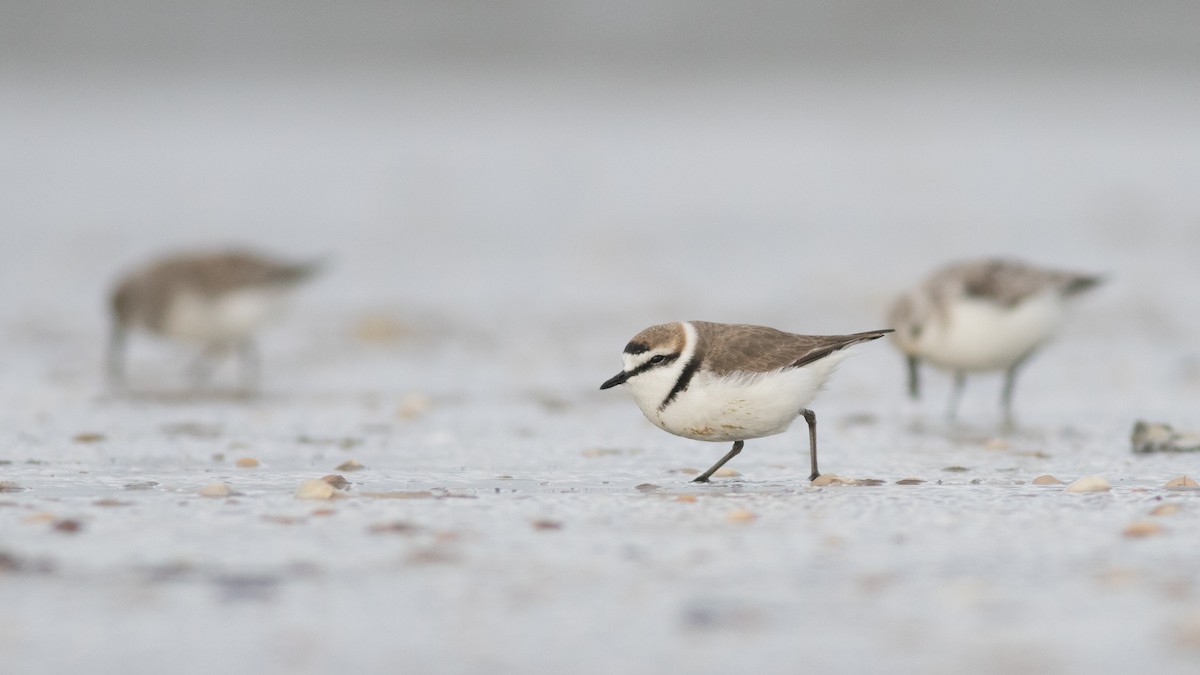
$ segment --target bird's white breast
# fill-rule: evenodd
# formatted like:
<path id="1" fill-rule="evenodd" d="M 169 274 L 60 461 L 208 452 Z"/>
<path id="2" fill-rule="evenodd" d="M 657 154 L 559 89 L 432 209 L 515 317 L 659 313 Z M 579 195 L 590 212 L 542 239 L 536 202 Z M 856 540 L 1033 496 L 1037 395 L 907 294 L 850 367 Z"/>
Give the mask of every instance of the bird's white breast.
<path id="1" fill-rule="evenodd" d="M 981 371 L 1006 369 L 1051 337 L 1061 322 L 1065 310 L 1063 298 L 1052 289 L 1030 297 L 1009 308 L 992 302 L 975 298 L 960 298 L 950 304 L 943 318 L 935 318 L 926 325 L 919 343 L 921 355 L 935 365 L 952 370 Z"/>
<path id="2" fill-rule="evenodd" d="M 176 293 L 169 304 L 163 328 L 164 333 L 174 338 L 212 342 L 242 339 L 251 334 L 280 312 L 283 307 L 285 294 L 281 289 L 268 287 L 242 289 L 212 296 L 189 292 Z"/>
<path id="3" fill-rule="evenodd" d="M 719 376 L 702 369 L 697 372 L 688 387 L 663 409 L 658 408 L 664 398 L 640 394 L 637 387 L 632 387 L 637 403 L 647 418 L 662 429 L 674 434 L 698 440 L 725 441 L 746 440 L 785 432 L 804 408 L 813 400 L 837 365 L 848 354 L 845 349 L 800 368 L 791 368 L 763 373 L 741 373 Z"/>

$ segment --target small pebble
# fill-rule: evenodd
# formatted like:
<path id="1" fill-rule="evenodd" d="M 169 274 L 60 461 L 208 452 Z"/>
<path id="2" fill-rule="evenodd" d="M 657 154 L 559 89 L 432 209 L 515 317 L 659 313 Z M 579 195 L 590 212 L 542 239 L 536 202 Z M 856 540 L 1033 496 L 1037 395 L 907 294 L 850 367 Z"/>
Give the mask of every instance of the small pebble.
<path id="1" fill-rule="evenodd" d="M 54 522 L 53 529 L 60 532 L 70 533 L 74 533 L 79 531 L 83 528 L 83 524 L 79 521 L 74 519 L 64 519 Z"/>
<path id="2" fill-rule="evenodd" d="M 1049 474 L 1045 474 L 1036 477 L 1030 482 L 1034 485 L 1062 485 L 1064 482 Z"/>
<path id="3" fill-rule="evenodd" d="M 1166 516 L 1175 514 L 1182 510 L 1182 508 L 1179 504 L 1171 503 L 1166 503 L 1164 504 L 1160 504 L 1150 511 L 1150 515 L 1155 516 Z"/>
<path id="4" fill-rule="evenodd" d="M 132 505 L 133 502 L 120 500 L 109 498 L 102 498 L 93 502 L 93 505 L 103 507 L 119 507 Z"/>
<path id="5" fill-rule="evenodd" d="M 227 497 L 232 495 L 232 490 L 228 484 L 222 482 L 206 485 L 199 489 L 198 494 L 205 497 Z"/>
<path id="6" fill-rule="evenodd" d="M 405 521 L 392 521 L 388 522 L 371 524 L 368 528 L 368 532 L 372 534 L 410 534 L 418 531 L 420 529 L 415 525 Z"/>
<path id="7" fill-rule="evenodd" d="M 914 477 L 899 479 L 896 483 L 900 485 L 916 485 L 923 484 L 925 481 L 922 479 Z"/>
<path id="8" fill-rule="evenodd" d="M 726 515 L 726 520 L 730 522 L 741 523 L 750 522 L 756 519 L 757 515 L 753 512 L 747 509 L 738 508 L 731 511 Z"/>
<path id="9" fill-rule="evenodd" d="M 337 513 L 337 510 L 332 508 L 317 508 L 312 511 L 311 515 L 315 517 L 326 517 L 334 515 Z"/>
<path id="10" fill-rule="evenodd" d="M 542 530 L 557 530 L 562 529 L 563 523 L 559 521 L 548 519 L 539 519 L 532 522 L 533 529 Z"/>
<path id="11" fill-rule="evenodd" d="M 966 467 L 955 465 L 943 467 L 942 471 L 959 473 L 966 472 L 970 470 Z"/>
<path id="12" fill-rule="evenodd" d="M 730 468 L 722 468 L 713 473 L 713 477 L 720 478 L 726 478 L 739 477 L 742 475 L 737 471 Z"/>
<path id="13" fill-rule="evenodd" d="M 7 492 L 18 492 L 24 489 L 17 483 L 13 481 L 6 481 L 0 481 L 0 493 Z"/>
<path id="14" fill-rule="evenodd" d="M 128 483 L 123 486 L 123 490 L 148 490 L 158 486 L 158 483 L 154 481 L 142 481 L 138 482 Z"/>
<path id="15" fill-rule="evenodd" d="M 85 433 L 80 433 L 73 437 L 73 441 L 77 443 L 93 443 L 102 441 L 106 438 L 104 434 L 89 432 L 83 432 Z"/>
<path id="16" fill-rule="evenodd" d="M 321 480 L 327 483 L 337 490 L 346 490 L 350 487 L 350 482 L 340 475 L 336 474 L 331 474 L 323 477 Z"/>
<path id="17" fill-rule="evenodd" d="M 676 496 L 674 501 L 681 502 L 690 503 L 694 503 L 698 501 L 698 498 L 694 495 L 686 494 Z"/>
<path id="18" fill-rule="evenodd" d="M 1200 651 L 1200 614 L 1193 614 L 1193 615 L 1180 620 L 1172 628 L 1174 644 L 1180 647 L 1196 651 Z"/>
<path id="19" fill-rule="evenodd" d="M 1143 538 L 1159 534 L 1164 533 L 1164 528 L 1154 522 L 1148 521 L 1136 521 L 1125 528 L 1122 535 L 1132 538 Z"/>
<path id="20" fill-rule="evenodd" d="M 287 525 L 292 525 L 302 523 L 303 519 L 295 516 L 279 515 L 263 515 L 262 520 L 276 524 Z"/>
<path id="21" fill-rule="evenodd" d="M 655 484 L 649 483 L 644 483 L 637 485 L 635 489 L 645 492 L 648 491 L 654 491 L 660 489 L 660 486 Z"/>
<path id="22" fill-rule="evenodd" d="M 324 480 L 320 479 L 310 479 L 301 484 L 295 493 L 295 497 L 300 499 L 323 500 L 332 499 L 336 491 L 332 485 Z"/>
<path id="23" fill-rule="evenodd" d="M 1185 475 L 1173 479 L 1167 482 L 1164 487 L 1169 488 L 1196 488 L 1200 486 L 1195 480 Z"/>
<path id="24" fill-rule="evenodd" d="M 343 462 L 336 467 L 335 470 L 348 472 L 361 470 L 365 468 L 365 466 L 356 460 L 350 459 Z"/>
<path id="25" fill-rule="evenodd" d="M 255 468 L 260 466 L 260 462 L 256 458 L 248 457 L 237 459 L 234 465 L 239 468 Z"/>
<path id="26" fill-rule="evenodd" d="M 428 397 L 420 394 L 409 394 L 403 398 L 398 407 L 396 412 L 397 418 L 405 420 L 414 419 L 423 415 L 431 409 L 432 403 Z"/>
<path id="27" fill-rule="evenodd" d="M 1008 441 L 1002 438 L 995 437 L 988 439 L 984 444 L 984 448 L 987 450 L 998 451 L 1007 449 L 1011 446 Z"/>
<path id="28" fill-rule="evenodd" d="M 1071 483 L 1065 488 L 1065 492 L 1074 493 L 1101 492 L 1105 492 L 1110 490 L 1111 486 L 1107 480 L 1102 477 L 1094 475 L 1085 476 Z"/>

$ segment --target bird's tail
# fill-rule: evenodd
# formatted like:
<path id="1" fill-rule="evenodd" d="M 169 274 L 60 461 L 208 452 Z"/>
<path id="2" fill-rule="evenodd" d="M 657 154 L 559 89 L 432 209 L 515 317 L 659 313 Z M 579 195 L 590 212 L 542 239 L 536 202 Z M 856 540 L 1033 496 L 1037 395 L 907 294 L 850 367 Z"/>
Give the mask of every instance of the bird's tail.
<path id="1" fill-rule="evenodd" d="M 277 281 L 285 284 L 294 285 L 307 281 L 324 270 L 328 263 L 328 257 L 321 257 L 312 260 L 294 264 L 285 265 L 279 268 L 276 277 Z"/>
<path id="2" fill-rule="evenodd" d="M 1065 296 L 1073 296 L 1088 291 L 1106 280 L 1104 276 L 1100 275 L 1072 275 L 1067 281 L 1063 291 Z"/>

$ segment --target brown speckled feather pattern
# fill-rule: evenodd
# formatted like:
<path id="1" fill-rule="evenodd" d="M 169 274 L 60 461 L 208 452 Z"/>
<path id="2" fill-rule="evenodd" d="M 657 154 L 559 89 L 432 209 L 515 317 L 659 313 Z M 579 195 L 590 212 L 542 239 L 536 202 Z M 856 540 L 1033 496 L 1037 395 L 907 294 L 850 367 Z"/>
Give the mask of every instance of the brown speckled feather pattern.
<path id="1" fill-rule="evenodd" d="M 880 338 L 891 330 L 879 330 L 847 335 L 819 336 L 794 334 L 763 326 L 692 321 L 699 335 L 701 347 L 697 354 L 703 369 L 720 376 L 741 372 L 758 373 L 803 366 L 854 344 Z"/>
<path id="2" fill-rule="evenodd" d="M 1101 281 L 1101 277 L 1034 267 L 1014 260 L 988 259 L 952 264 L 937 272 L 925 282 L 925 286 L 939 306 L 943 306 L 954 298 L 962 295 L 990 300 L 1002 306 L 1010 307 L 1035 294 L 1049 288 L 1057 288 L 1064 295 L 1072 295 L 1089 289 Z"/>

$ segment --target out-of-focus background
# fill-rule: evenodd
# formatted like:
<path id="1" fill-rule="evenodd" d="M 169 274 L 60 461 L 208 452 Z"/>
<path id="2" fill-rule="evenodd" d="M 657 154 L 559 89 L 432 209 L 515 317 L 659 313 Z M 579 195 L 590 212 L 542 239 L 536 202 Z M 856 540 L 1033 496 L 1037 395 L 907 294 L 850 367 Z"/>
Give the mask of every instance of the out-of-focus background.
<path id="1" fill-rule="evenodd" d="M 1194 498 L 1169 535 L 1135 545 L 1118 534 L 1155 499 L 1191 497 L 1157 490 L 1168 477 L 1199 470 L 1191 457 L 1132 459 L 1126 437 L 1138 417 L 1200 429 L 1200 265 L 1200 4 L 1184 0 L 1016 2 L 431 1 L 4 2 L 0 2 L 0 449 L 0 477 L 16 481 L 0 534 L 0 595 L 14 612 L 0 623 L 0 644 L 23 672 L 201 672 L 206 658 L 225 670 L 320 672 L 349 664 L 364 672 L 423 667 L 441 672 L 659 672 L 677 666 L 795 672 L 801 663 L 836 672 L 1041 672 L 1122 671 L 1194 672 L 1200 629 L 1188 535 L 1198 524 Z M 735 464 L 745 478 L 701 494 L 694 508 L 633 490 L 650 481 L 671 492 L 724 450 L 657 432 L 620 393 L 593 390 L 617 369 L 623 343 L 646 324 L 683 318 L 762 323 L 797 332 L 834 333 L 879 328 L 891 297 L 948 259 L 1002 254 L 1108 277 L 1021 378 L 1016 398 L 1024 435 L 995 438 L 997 378 L 972 381 L 962 408 L 965 431 L 940 419 L 947 382 L 932 376 L 921 404 L 904 401 L 901 360 L 884 341 L 861 347 L 818 402 L 827 471 L 895 480 L 918 474 L 928 485 L 842 493 L 806 489 L 800 431 L 752 443 Z M 250 401 L 155 395 L 184 387 L 188 348 L 139 339 L 129 353 L 136 397 L 112 396 L 100 381 L 108 289 L 120 273 L 163 252 L 233 245 L 329 264 L 264 340 L 263 396 Z M 353 455 L 369 464 L 359 490 L 448 490 L 473 499 L 353 501 L 324 514 L 291 497 L 295 486 Z M 1114 496 L 1090 500 L 1014 487 L 1037 473 L 1097 473 L 1115 482 Z M 228 503 L 196 497 L 196 488 L 220 479 L 242 493 Z M 240 454 L 265 460 L 257 474 L 231 468 Z M 47 526 L 66 517 L 86 524 L 74 537 Z M 737 506 L 761 515 L 749 526 L 726 521 Z"/>

